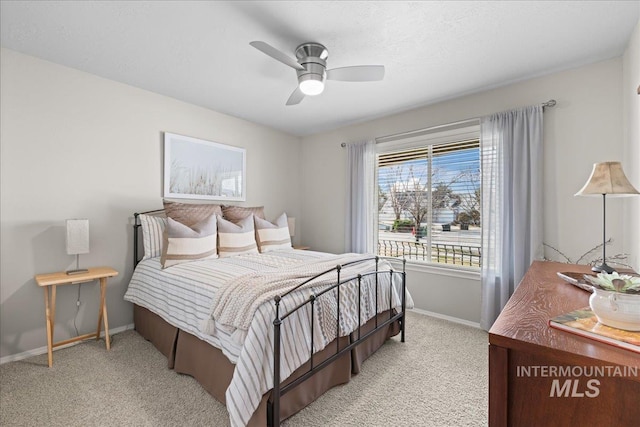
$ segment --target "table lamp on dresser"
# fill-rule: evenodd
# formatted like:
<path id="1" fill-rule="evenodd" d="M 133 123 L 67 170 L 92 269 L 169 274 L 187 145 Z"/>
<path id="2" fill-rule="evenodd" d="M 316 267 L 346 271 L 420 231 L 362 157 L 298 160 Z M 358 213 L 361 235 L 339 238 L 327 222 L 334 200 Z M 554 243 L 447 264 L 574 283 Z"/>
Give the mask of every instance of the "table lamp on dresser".
<path id="1" fill-rule="evenodd" d="M 581 190 L 574 195 L 579 196 L 595 196 L 602 195 L 603 205 L 603 246 L 602 265 L 592 267 L 593 272 L 613 273 L 614 269 L 606 264 L 606 196 L 613 197 L 618 197 L 636 195 L 640 194 L 628 180 L 623 170 L 620 162 L 603 162 L 594 164 L 590 177 Z"/>

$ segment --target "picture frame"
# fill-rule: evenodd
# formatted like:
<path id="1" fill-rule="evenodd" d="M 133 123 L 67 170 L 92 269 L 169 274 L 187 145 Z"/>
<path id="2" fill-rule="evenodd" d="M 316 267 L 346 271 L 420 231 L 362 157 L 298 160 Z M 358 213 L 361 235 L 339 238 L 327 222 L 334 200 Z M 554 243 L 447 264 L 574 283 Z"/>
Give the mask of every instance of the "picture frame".
<path id="1" fill-rule="evenodd" d="M 207 200 L 246 201 L 246 149 L 172 133 L 164 132 L 164 165 L 163 198 L 174 198 Z"/>

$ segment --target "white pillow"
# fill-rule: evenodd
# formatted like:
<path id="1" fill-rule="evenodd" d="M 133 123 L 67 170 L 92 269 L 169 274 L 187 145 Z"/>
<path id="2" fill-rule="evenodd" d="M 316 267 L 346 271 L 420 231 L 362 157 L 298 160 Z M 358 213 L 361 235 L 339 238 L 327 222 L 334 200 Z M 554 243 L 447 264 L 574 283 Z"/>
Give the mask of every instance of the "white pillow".
<path id="1" fill-rule="evenodd" d="M 167 268 L 182 263 L 207 259 L 213 259 L 218 257 L 216 249 L 217 245 L 216 220 L 216 216 L 212 215 L 207 218 L 190 227 L 175 220 L 169 217 L 167 221 L 165 247 L 163 251 L 161 260 L 162 268 Z"/>
<path id="2" fill-rule="evenodd" d="M 167 219 L 164 217 L 156 216 L 152 215 L 140 214 L 139 217 L 142 229 L 144 254 L 142 260 L 161 256 L 163 247 L 163 236 L 167 223 Z"/>
<path id="3" fill-rule="evenodd" d="M 262 253 L 278 250 L 293 250 L 290 235 L 286 213 L 282 213 L 273 223 L 266 220 L 254 217 L 254 221 L 256 233 L 256 239 L 259 251 Z"/>
<path id="4" fill-rule="evenodd" d="M 258 253 L 255 237 L 253 213 L 245 218 L 235 223 L 227 220 L 221 217 L 217 217 L 218 225 L 218 253 L 221 258 L 253 253 Z"/>

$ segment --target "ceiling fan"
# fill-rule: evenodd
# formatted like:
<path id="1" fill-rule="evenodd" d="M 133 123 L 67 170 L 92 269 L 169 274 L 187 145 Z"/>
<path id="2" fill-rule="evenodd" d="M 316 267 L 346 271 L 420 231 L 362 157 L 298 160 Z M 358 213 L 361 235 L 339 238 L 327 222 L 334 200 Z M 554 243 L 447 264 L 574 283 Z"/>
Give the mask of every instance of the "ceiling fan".
<path id="1" fill-rule="evenodd" d="M 333 80 L 353 82 L 379 81 L 383 79 L 385 70 L 383 65 L 367 65 L 343 67 L 326 70 L 326 64 L 328 57 L 328 50 L 322 45 L 318 43 L 304 43 L 296 48 L 295 53 L 297 60 L 266 43 L 261 41 L 252 41 L 250 45 L 271 57 L 296 70 L 299 84 L 287 101 L 285 105 L 295 105 L 300 103 L 305 95 L 312 96 L 322 93 L 324 89 L 325 80 Z"/>

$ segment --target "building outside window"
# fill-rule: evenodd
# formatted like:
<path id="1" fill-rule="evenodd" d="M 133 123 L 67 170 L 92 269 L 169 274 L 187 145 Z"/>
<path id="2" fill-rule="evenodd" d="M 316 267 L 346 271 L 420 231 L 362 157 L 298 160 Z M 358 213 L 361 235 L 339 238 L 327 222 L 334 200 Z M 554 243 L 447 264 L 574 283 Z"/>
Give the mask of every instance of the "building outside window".
<path id="1" fill-rule="evenodd" d="M 478 268 L 481 264 L 481 230 L 480 155 L 479 140 L 475 129 L 445 133 L 437 133 L 408 143 L 392 144 L 386 147 L 382 143 L 377 156 L 377 253 L 382 256 L 406 257 L 407 261 L 445 264 Z"/>

